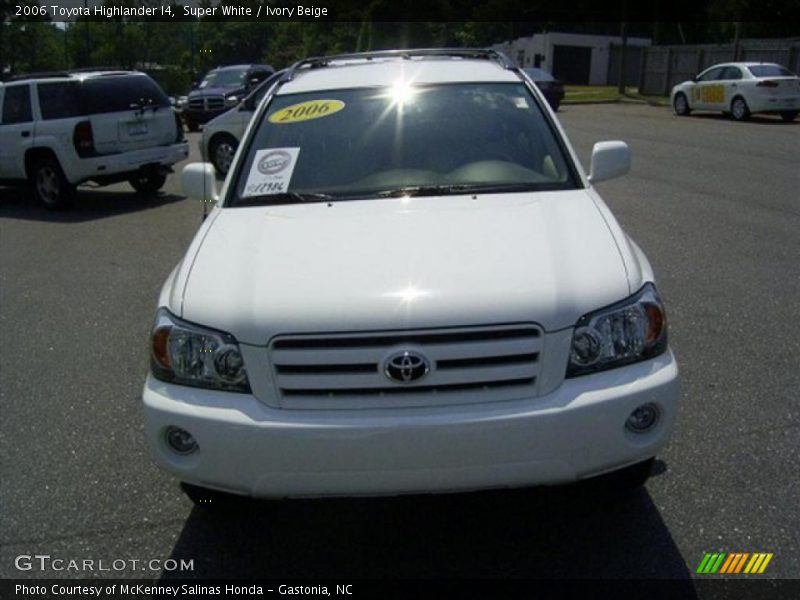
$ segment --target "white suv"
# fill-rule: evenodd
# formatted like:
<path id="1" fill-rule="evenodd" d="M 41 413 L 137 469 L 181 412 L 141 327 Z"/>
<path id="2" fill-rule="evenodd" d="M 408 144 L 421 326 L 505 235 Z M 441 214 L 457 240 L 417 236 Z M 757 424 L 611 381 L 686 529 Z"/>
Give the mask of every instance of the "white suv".
<path id="1" fill-rule="evenodd" d="M 372 53 L 306 60 L 292 67 L 263 100 L 249 126 L 221 192 L 217 195 L 213 166 L 200 163 L 183 169 L 186 195 L 217 203 L 162 289 L 151 338 L 151 369 L 143 391 L 147 441 L 158 463 L 182 480 L 191 498 L 205 501 L 211 490 L 262 497 L 385 494 L 462 490 L 570 482 L 621 469 L 626 483 L 642 484 L 674 427 L 679 393 L 677 364 L 668 346 L 665 314 L 647 257 L 622 230 L 593 185 L 628 171 L 630 151 L 622 141 L 596 144 L 588 178 L 545 99 L 527 76 L 494 51 L 461 49 Z"/>
<path id="2" fill-rule="evenodd" d="M 144 73 L 123 71 L 42 74 L 0 84 L 0 184 L 30 184 L 38 200 L 49 208 L 64 208 L 72 202 L 77 184 L 90 181 L 102 186 L 127 180 L 138 192 L 151 195 L 161 188 L 172 165 L 188 157 L 188 146 L 184 139 L 181 124 L 167 97 L 157 84 Z"/>

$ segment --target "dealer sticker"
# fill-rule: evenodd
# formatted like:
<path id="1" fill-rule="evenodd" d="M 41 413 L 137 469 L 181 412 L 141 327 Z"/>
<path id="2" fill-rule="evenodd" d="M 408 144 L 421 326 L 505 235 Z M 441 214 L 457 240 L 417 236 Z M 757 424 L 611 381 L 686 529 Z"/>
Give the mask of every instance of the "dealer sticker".
<path id="1" fill-rule="evenodd" d="M 271 148 L 257 151 L 249 173 L 242 197 L 278 194 L 287 192 L 300 150 L 299 146 L 291 148 Z"/>
<path id="2" fill-rule="evenodd" d="M 340 100 L 330 99 L 318 99 L 291 105 L 277 111 L 268 117 L 269 122 L 277 124 L 284 124 L 300 122 L 330 116 L 344 109 L 346 104 Z"/>

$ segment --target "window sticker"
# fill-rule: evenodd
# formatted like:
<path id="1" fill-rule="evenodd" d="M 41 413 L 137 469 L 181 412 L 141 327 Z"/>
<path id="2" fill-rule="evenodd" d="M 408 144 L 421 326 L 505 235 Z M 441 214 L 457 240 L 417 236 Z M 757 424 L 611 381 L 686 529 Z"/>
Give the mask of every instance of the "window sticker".
<path id="1" fill-rule="evenodd" d="M 529 106 L 527 100 L 523 97 L 514 97 L 514 103 L 516 107 L 521 109 L 525 109 L 529 108 Z"/>
<path id="2" fill-rule="evenodd" d="M 278 194 L 287 192 L 300 150 L 299 146 L 290 148 L 270 148 L 257 151 L 251 167 L 242 197 Z"/>
<path id="3" fill-rule="evenodd" d="M 300 122 L 330 116 L 344 109 L 346 104 L 339 100 L 331 99 L 318 99 L 291 105 L 277 111 L 268 117 L 269 122 L 277 124 L 286 124 Z"/>

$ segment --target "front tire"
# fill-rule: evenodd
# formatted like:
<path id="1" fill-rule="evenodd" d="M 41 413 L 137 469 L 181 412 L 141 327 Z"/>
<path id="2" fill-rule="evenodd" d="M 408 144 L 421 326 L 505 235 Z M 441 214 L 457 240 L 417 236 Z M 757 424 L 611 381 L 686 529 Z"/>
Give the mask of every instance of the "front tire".
<path id="1" fill-rule="evenodd" d="M 209 156 L 213 165 L 218 175 L 225 177 L 232 164 L 235 153 L 239 143 L 232 136 L 226 135 L 213 137 L 209 145 Z"/>
<path id="2" fill-rule="evenodd" d="M 731 103 L 731 115 L 734 120 L 739 121 L 743 121 L 748 119 L 750 115 L 750 111 L 745 100 L 740 96 L 736 96 Z"/>
<path id="3" fill-rule="evenodd" d="M 153 170 L 139 172 L 128 180 L 131 186 L 135 189 L 137 193 L 145 195 L 154 195 L 162 188 L 165 183 L 167 178 L 166 174 Z"/>
<path id="4" fill-rule="evenodd" d="M 57 160 L 49 157 L 38 160 L 33 166 L 30 172 L 30 179 L 36 199 L 46 208 L 50 210 L 60 210 L 70 207 L 74 201 L 77 188 L 67 180 Z"/>
<path id="5" fill-rule="evenodd" d="M 781 113 L 781 117 L 784 122 L 791 122 L 797 117 L 798 113 L 798 111 L 785 111 Z"/>
<path id="6" fill-rule="evenodd" d="M 691 112 L 688 101 L 684 93 L 678 93 L 675 97 L 673 103 L 673 108 L 676 115 L 681 116 L 688 116 Z"/>

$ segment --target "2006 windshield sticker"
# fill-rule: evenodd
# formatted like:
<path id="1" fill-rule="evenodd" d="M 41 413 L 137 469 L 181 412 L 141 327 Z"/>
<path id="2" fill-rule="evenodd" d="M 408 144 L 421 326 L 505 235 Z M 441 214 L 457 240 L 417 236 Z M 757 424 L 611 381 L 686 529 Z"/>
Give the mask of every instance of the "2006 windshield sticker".
<path id="1" fill-rule="evenodd" d="M 345 103 L 339 100 L 331 99 L 318 99 L 291 105 L 277 111 L 268 117 L 269 122 L 277 124 L 284 124 L 300 122 L 330 116 L 340 111 L 345 108 Z"/>
<path id="2" fill-rule="evenodd" d="M 300 147 L 292 148 L 270 148 L 257 151 L 251 167 L 242 197 L 249 197 L 263 195 L 279 194 L 288 191 L 289 185 L 298 158 Z"/>

